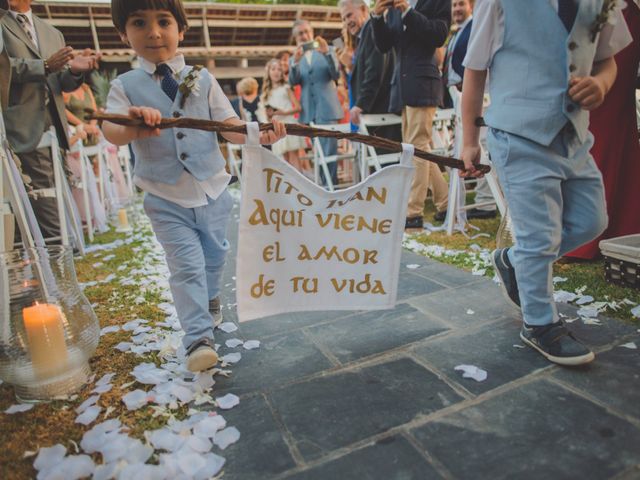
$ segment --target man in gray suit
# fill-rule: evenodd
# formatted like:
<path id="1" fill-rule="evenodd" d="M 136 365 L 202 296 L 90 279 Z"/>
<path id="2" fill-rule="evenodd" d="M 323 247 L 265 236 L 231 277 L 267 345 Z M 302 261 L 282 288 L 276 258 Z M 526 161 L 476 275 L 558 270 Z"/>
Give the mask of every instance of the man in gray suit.
<path id="1" fill-rule="evenodd" d="M 97 67 L 99 57 L 87 51 L 75 56 L 72 47 L 66 46 L 62 33 L 34 15 L 31 10 L 31 0 L 8 0 L 9 12 L 0 21 L 4 43 L 11 64 L 11 81 L 7 108 L 3 111 L 9 143 L 21 161 L 23 172 L 31 177 L 33 189 L 49 188 L 54 185 L 51 154 L 49 149 L 36 149 L 44 132 L 51 126 L 55 126 L 61 148 L 68 149 L 67 128 L 62 92 L 72 92 L 84 82 L 83 74 Z M 39 198 L 31 201 L 44 238 L 60 237 L 60 228 L 55 198 Z"/>
<path id="2" fill-rule="evenodd" d="M 294 56 L 290 60 L 289 81 L 292 86 L 301 84 L 301 107 L 300 122 L 307 124 L 311 123 L 324 124 L 337 123 L 344 115 L 337 94 L 336 85 L 339 75 L 337 59 L 334 52 L 323 38 L 318 36 L 314 39 L 313 30 L 309 22 L 297 19 L 292 30 L 297 46 Z M 323 151 L 326 156 L 337 154 L 337 140 L 333 138 L 320 139 Z M 328 165 L 333 184 L 337 184 L 337 162 L 333 162 Z"/>

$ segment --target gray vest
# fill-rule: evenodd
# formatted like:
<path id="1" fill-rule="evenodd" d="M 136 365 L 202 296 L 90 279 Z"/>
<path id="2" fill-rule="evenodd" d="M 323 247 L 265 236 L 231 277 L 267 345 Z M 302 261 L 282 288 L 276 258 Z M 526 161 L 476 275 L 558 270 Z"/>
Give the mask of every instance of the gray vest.
<path id="1" fill-rule="evenodd" d="M 172 128 L 163 130 L 161 136 L 132 141 L 132 145 L 135 156 L 135 175 L 152 181 L 170 184 L 175 184 L 184 169 L 188 170 L 199 182 L 205 180 L 225 167 L 225 160 L 220 151 L 215 133 L 189 129 Z M 179 91 L 174 102 L 166 95 L 150 75 L 141 69 L 134 69 L 118 77 L 122 82 L 126 94 L 132 105 L 153 107 L 159 110 L 164 118 L 177 117 L 186 117 L 211 120 L 208 97 L 212 84 L 212 77 L 205 69 L 201 70 L 199 83 L 200 89 L 197 96 L 193 93 L 188 97 L 183 108 L 179 108 L 182 95 Z M 181 81 L 192 68 L 187 66 L 181 73 Z"/>
<path id="2" fill-rule="evenodd" d="M 543 145 L 548 146 L 567 123 L 571 122 L 580 141 L 584 141 L 588 136 L 589 113 L 573 102 L 567 93 L 570 75 L 577 76 L 590 75 L 598 39 L 591 41 L 590 28 L 602 8 L 603 0 L 581 0 L 573 28 L 568 34 L 557 13 L 547 0 L 501 0 L 505 27 L 503 45 L 495 54 L 490 69 L 490 88 L 491 104 L 485 115 L 486 123 L 491 127 L 521 136 Z"/>

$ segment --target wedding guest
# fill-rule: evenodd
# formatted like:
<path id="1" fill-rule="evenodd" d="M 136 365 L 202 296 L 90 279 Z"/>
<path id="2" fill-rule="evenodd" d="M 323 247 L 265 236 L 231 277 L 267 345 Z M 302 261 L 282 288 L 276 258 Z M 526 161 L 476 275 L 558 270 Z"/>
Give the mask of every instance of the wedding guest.
<path id="1" fill-rule="evenodd" d="M 594 110 L 591 116 L 590 129 L 594 136 L 594 145 L 591 151 L 597 165 L 603 176 L 606 203 L 609 222 L 606 230 L 599 237 L 566 255 L 571 258 L 588 260 L 596 258 L 600 253 L 598 244 L 600 240 L 621 236 L 640 233 L 640 216 L 633 205 L 640 205 L 640 189 L 638 184 L 640 177 L 640 148 L 635 98 L 636 81 L 640 57 L 640 0 L 629 0 L 623 14 L 634 41 L 628 46 L 616 54 L 615 58 L 618 69 L 616 80 L 601 106 Z"/>
<path id="2" fill-rule="evenodd" d="M 221 320 L 220 286 L 225 257 L 229 247 L 225 232 L 233 201 L 226 188 L 230 177 L 215 134 L 191 129 L 157 129 L 162 117 L 187 117 L 221 121 L 233 125 L 245 125 L 236 115 L 216 79 L 206 70 L 186 66 L 183 55 L 178 53 L 178 46 L 188 26 L 184 8 L 181 0 L 137 0 L 111 0 L 113 22 L 123 41 L 131 46 L 139 58 L 141 66 L 119 76 L 112 84 L 107 103 L 107 111 L 114 113 L 128 113 L 131 117 L 144 119 L 145 127 L 127 127 L 105 122 L 103 128 L 105 137 L 117 146 L 131 143 L 136 153 L 135 182 L 145 192 L 144 207 L 157 237 L 165 251 L 171 275 L 169 281 L 178 316 L 185 333 L 183 341 L 187 356 L 186 368 L 194 373 L 214 367 L 218 359 L 213 342 L 214 322 Z M 274 121 L 274 129 L 260 133 L 261 144 L 272 144 L 287 134 L 282 123 Z M 245 142 L 245 134 L 222 134 L 229 142 L 240 143 Z M 198 96 L 187 85 L 192 82 L 198 85 Z"/>
<path id="3" fill-rule="evenodd" d="M 31 185 L 35 190 L 54 187 L 54 178 L 51 148 L 36 149 L 43 134 L 51 125 L 55 127 L 61 149 L 68 150 L 67 127 L 62 92 L 70 92 L 78 88 L 84 81 L 83 74 L 97 68 L 99 56 L 88 50 L 75 54 L 72 48 L 66 45 L 62 33 L 32 13 L 30 0 L 8 0 L 9 12 L 0 21 L 6 52 L 10 58 L 11 70 L 11 81 L 7 108 L 4 113 L 8 142 L 21 161 L 23 172 L 31 178 Z M 60 243 L 60 227 L 56 199 L 40 196 L 31 200 L 38 223 L 44 237 Z"/>
<path id="4" fill-rule="evenodd" d="M 82 131 L 87 135 L 83 142 L 86 145 L 94 145 L 98 143 L 100 132 L 97 121 L 88 119 L 89 111 L 97 111 L 97 104 L 91 88 L 88 84 L 83 83 L 79 88 L 71 92 L 63 92 L 63 99 L 66 107 L 65 111 L 66 117 L 69 124 L 76 127 L 82 124 Z"/>
<path id="5" fill-rule="evenodd" d="M 240 117 L 243 120 L 247 122 L 254 122 L 259 121 L 258 112 L 260 107 L 259 88 L 257 80 L 251 77 L 245 77 L 238 82 L 236 86 L 238 97 L 236 107 L 236 112 Z"/>
<path id="6" fill-rule="evenodd" d="M 285 82 L 280 60 L 272 59 L 265 65 L 265 74 L 262 85 L 262 92 L 260 100 L 265 109 L 268 121 L 275 119 L 285 123 L 297 123 L 294 114 L 300 112 L 300 105 L 295 97 L 289 84 Z M 305 147 L 304 137 L 294 136 L 287 136 L 272 145 L 272 152 L 277 155 L 283 156 L 285 160 L 302 173 L 310 174 L 309 170 L 305 172 L 299 158 L 299 151 Z"/>
<path id="7" fill-rule="evenodd" d="M 568 0 L 528 2 L 526 8 L 511 0 L 485 0 L 477 4 L 466 58 L 462 102 L 464 144 L 462 155 L 467 175 L 474 174 L 480 155 L 478 118 L 481 114 L 486 79 L 489 75 L 491 103 L 483 118 L 489 127 L 488 144 L 493 166 L 497 172 L 509 207 L 516 240 L 515 247 L 495 250 L 492 259 L 504 291 L 512 303 L 521 309 L 524 322 L 520 334 L 522 341 L 552 362 L 563 365 L 580 365 L 594 360 L 594 353 L 574 336 L 559 318 L 553 297 L 552 264 L 558 257 L 596 237 L 605 229 L 607 221 L 602 178 L 589 151 L 594 141 L 588 130 L 589 112 L 601 105 L 616 76 L 616 63 L 613 56 L 632 40 L 618 5 L 599 16 L 603 0 Z M 540 48 L 540 39 L 544 39 L 544 48 Z"/>
<path id="8" fill-rule="evenodd" d="M 314 37 L 313 28 L 307 20 L 295 20 L 293 28 L 293 34 L 297 47 L 293 56 L 290 60 L 289 82 L 292 86 L 301 85 L 301 105 L 300 122 L 306 124 L 314 123 L 319 124 L 329 124 L 336 123 L 342 118 L 343 114 L 336 90 L 336 82 L 339 76 L 337 59 L 333 50 L 321 36 Z M 320 142 L 325 156 L 332 156 L 337 154 L 337 140 L 333 138 L 321 138 Z M 337 162 L 330 162 L 328 167 L 333 185 L 337 184 Z"/>
<path id="9" fill-rule="evenodd" d="M 387 53 L 393 49 L 396 57 L 390 96 L 390 111 L 402 113 L 402 140 L 428 152 L 431 147 L 431 137 L 436 107 L 442 103 L 442 85 L 434 51 L 445 43 L 451 20 L 451 0 L 376 0 L 371 19 L 376 47 L 382 52 Z M 435 220 L 444 221 L 448 202 L 448 186 L 437 164 L 414 157 L 415 174 L 412 183 L 405 226 L 409 229 L 421 229 L 423 225 L 423 212 L 428 190 L 431 189 L 437 212 Z"/>

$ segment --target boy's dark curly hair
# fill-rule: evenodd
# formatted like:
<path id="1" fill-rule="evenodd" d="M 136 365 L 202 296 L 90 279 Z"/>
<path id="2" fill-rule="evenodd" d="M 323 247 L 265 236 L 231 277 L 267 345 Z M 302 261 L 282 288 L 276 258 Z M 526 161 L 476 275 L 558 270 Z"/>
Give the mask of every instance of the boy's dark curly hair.
<path id="1" fill-rule="evenodd" d="M 127 20 L 133 13 L 143 10 L 167 10 L 171 12 L 176 21 L 181 32 L 187 30 L 188 24 L 186 14 L 181 0 L 112 0 L 111 5 L 112 20 L 116 28 L 119 32 L 124 33 Z"/>

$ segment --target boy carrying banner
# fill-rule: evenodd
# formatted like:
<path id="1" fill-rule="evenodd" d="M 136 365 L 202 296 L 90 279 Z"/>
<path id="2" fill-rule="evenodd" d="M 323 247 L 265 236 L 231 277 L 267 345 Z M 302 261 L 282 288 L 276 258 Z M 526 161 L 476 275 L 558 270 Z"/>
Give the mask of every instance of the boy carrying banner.
<path id="1" fill-rule="evenodd" d="M 214 321 L 221 319 L 219 292 L 221 277 L 228 245 L 225 235 L 232 199 L 226 188 L 229 178 L 215 133 L 174 128 L 163 130 L 156 128 L 162 117 L 187 117 L 221 121 L 234 125 L 242 125 L 216 80 L 207 70 L 186 66 L 183 56 L 176 52 L 188 26 L 184 9 L 180 0 L 112 0 L 113 21 L 123 41 L 132 47 L 139 59 L 140 67 L 121 75 L 113 82 L 107 103 L 107 112 L 127 114 L 144 120 L 146 127 L 126 127 L 104 122 L 104 134 L 108 140 L 118 145 L 131 143 L 136 157 L 135 184 L 145 191 L 144 208 L 151 221 L 154 232 L 164 249 L 171 274 L 169 282 L 180 322 L 185 332 L 183 341 L 187 354 L 187 369 L 195 372 L 213 367 L 218 361 L 213 342 Z M 274 121 L 274 130 L 262 132 L 260 138 L 261 144 L 271 144 L 284 137 L 286 133 L 283 123 Z M 224 134 L 226 139 L 235 143 L 244 143 L 244 134 Z"/>

